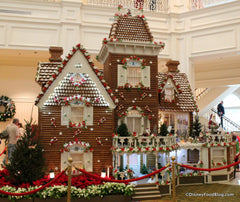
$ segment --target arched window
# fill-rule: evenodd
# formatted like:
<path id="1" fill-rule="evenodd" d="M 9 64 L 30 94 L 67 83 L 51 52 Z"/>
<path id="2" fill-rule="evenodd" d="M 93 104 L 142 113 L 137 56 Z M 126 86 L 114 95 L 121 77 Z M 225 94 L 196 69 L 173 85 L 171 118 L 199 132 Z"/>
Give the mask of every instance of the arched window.
<path id="1" fill-rule="evenodd" d="M 68 158 L 71 157 L 73 161 L 72 164 L 73 165 L 72 170 L 73 172 L 76 171 L 75 167 L 83 169 L 83 167 L 86 171 L 91 172 L 93 171 L 93 160 L 92 152 L 89 148 L 89 143 L 81 142 L 73 142 L 75 143 L 70 142 L 65 148 L 61 154 L 61 170 L 64 170 L 67 166 Z"/>

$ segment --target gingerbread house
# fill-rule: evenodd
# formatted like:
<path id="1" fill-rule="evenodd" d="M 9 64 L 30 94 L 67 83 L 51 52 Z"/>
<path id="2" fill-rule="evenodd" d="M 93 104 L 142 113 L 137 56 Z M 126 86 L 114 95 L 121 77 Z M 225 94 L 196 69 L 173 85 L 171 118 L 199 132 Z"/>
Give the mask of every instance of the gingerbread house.
<path id="1" fill-rule="evenodd" d="M 177 72 L 177 61 L 168 62 L 169 72 L 165 73 L 158 73 L 158 54 L 164 47 L 164 42 L 155 42 L 149 28 L 147 21 L 143 15 L 133 16 L 129 13 L 116 15 L 110 31 L 109 37 L 104 39 L 97 59 L 104 64 L 103 71 L 98 70 L 87 51 L 79 44 L 73 48 L 63 61 L 61 59 L 62 49 L 54 47 L 50 48 L 51 57 L 48 63 L 39 63 L 36 78 L 42 90 L 35 103 L 39 108 L 39 135 L 44 148 L 49 169 L 54 168 L 61 170 L 65 168 L 68 157 L 72 157 L 74 166 L 85 169 L 90 172 L 99 172 L 108 165 L 112 165 L 115 170 L 122 166 L 134 169 L 137 175 L 140 171 L 139 165 L 145 164 L 152 169 L 157 167 L 164 157 L 163 165 L 169 162 L 170 152 L 177 149 L 176 136 L 172 135 L 165 137 L 158 136 L 160 124 L 164 122 L 169 126 L 174 133 L 178 133 L 183 136 L 187 134 L 188 128 L 191 124 L 192 114 L 196 107 L 186 75 Z M 117 129 L 122 122 L 126 124 L 130 137 L 120 137 L 116 133 Z"/>
<path id="2" fill-rule="evenodd" d="M 103 79 L 102 75 L 94 65 L 89 55 L 80 43 L 74 47 L 62 62 L 59 54 L 55 54 L 63 51 L 59 48 L 50 48 L 51 57 L 49 62 L 43 63 L 39 63 L 36 78 L 36 80 L 41 87 L 42 91 L 38 96 L 36 100 L 36 104 L 39 108 L 39 136 L 44 148 L 48 169 L 62 170 L 68 165 L 66 164 L 68 157 L 72 156 L 74 167 L 83 168 L 90 172 L 98 172 L 107 165 L 111 164 L 112 160 L 112 154 L 110 150 L 112 143 L 112 133 L 114 130 L 114 108 L 115 110 L 114 98 L 110 88 Z"/>

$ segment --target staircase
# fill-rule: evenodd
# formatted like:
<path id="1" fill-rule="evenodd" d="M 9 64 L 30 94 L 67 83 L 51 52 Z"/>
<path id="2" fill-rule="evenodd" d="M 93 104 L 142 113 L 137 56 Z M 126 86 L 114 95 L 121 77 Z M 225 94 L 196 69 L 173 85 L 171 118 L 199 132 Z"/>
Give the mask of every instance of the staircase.
<path id="1" fill-rule="evenodd" d="M 135 192 L 134 196 L 133 194 L 132 197 L 132 201 L 136 201 L 151 200 L 156 200 L 161 198 L 161 195 L 158 187 L 159 186 L 154 183 L 151 183 L 147 184 L 142 184 L 138 185 L 134 188 Z"/>
<path id="2" fill-rule="evenodd" d="M 229 118 L 225 116 L 223 116 L 223 122 L 224 130 L 226 130 L 228 132 L 239 132 L 240 130 L 240 125 L 239 125 L 233 121 Z M 217 114 L 217 110 L 215 109 L 211 109 L 211 113 L 212 111 L 213 115 L 214 113 L 217 120 L 217 123 L 220 123 L 220 119 L 218 115 Z"/>

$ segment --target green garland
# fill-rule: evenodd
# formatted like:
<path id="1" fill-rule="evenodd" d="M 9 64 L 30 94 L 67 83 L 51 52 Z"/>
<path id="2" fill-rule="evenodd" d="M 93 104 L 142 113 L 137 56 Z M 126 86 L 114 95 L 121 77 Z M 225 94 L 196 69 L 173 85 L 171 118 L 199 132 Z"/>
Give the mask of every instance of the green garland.
<path id="1" fill-rule="evenodd" d="M 0 99 L 0 108 L 1 106 L 5 107 L 4 111 L 2 112 L 1 110 L 0 115 L 0 121 L 5 121 L 10 118 L 11 118 L 15 115 L 16 111 L 16 108 L 14 103 L 11 99 L 6 96 L 1 96 Z"/>

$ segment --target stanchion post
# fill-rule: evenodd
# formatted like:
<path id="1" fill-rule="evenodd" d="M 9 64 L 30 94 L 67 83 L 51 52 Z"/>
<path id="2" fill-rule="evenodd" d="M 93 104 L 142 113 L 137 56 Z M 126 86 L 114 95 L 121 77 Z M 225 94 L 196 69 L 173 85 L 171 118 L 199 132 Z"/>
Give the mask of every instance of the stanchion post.
<path id="1" fill-rule="evenodd" d="M 71 182 L 72 168 L 72 161 L 73 161 L 71 157 L 68 159 L 68 170 L 67 168 L 68 172 L 68 187 L 67 198 L 67 202 L 71 202 Z"/>
<path id="2" fill-rule="evenodd" d="M 8 164 L 8 160 L 9 162 L 8 157 L 8 141 L 5 141 L 6 153 L 6 157 L 5 164 Z"/>
<path id="3" fill-rule="evenodd" d="M 175 161 L 175 156 L 173 156 L 171 157 L 172 163 L 172 190 L 173 194 L 172 192 L 173 198 L 173 202 L 176 202 L 176 186 L 175 181 L 176 183 L 175 178 L 175 164 L 176 166 Z"/>

